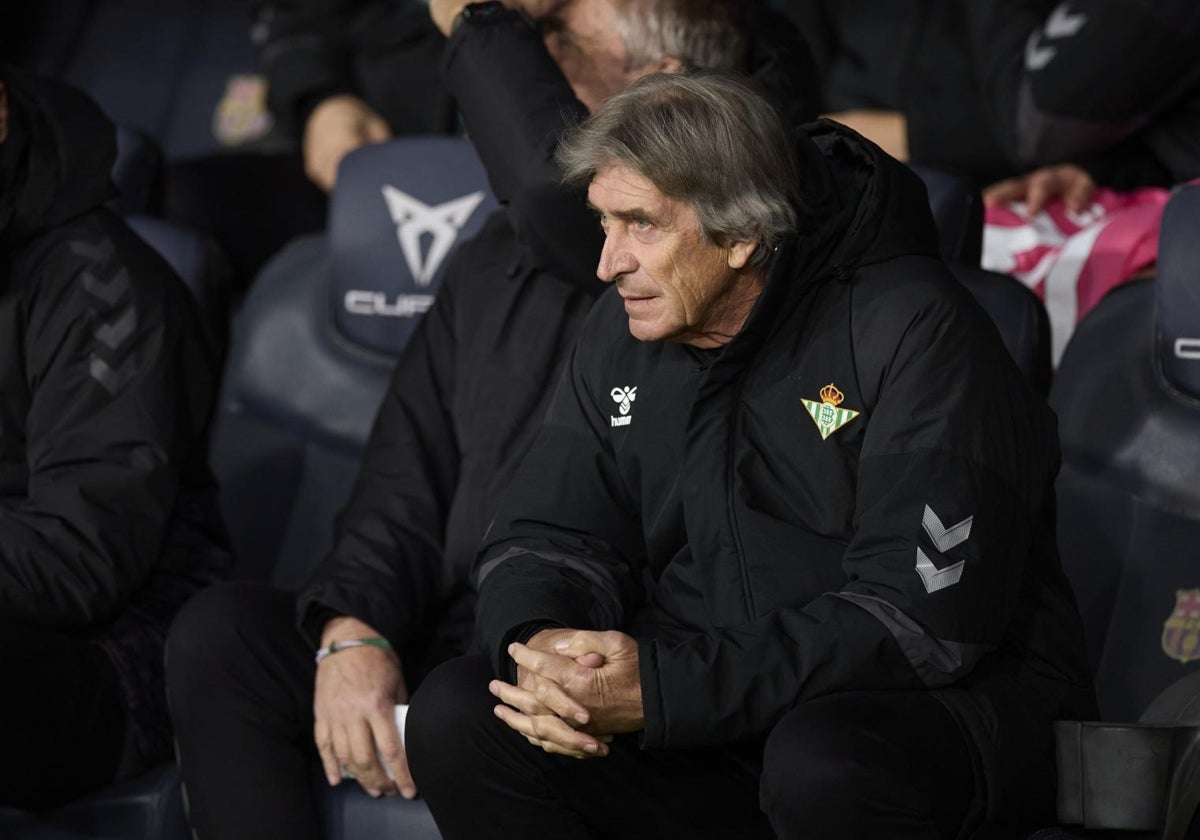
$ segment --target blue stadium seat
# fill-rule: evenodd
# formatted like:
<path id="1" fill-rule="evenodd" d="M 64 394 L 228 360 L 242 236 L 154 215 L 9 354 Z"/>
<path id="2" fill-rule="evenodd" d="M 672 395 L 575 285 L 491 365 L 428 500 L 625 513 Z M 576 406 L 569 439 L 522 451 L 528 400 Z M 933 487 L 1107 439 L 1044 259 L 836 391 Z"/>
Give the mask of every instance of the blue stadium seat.
<path id="1" fill-rule="evenodd" d="M 212 463 L 221 485 L 223 511 L 229 527 L 240 576 L 297 588 L 331 544 L 333 517 L 347 499 L 373 419 L 386 388 L 393 363 L 430 303 L 454 244 L 472 236 L 496 205 L 473 147 L 460 137 L 404 138 L 356 150 L 343 161 L 332 200 L 327 234 L 303 238 L 290 245 L 266 266 L 250 290 L 235 323 L 212 442 Z"/>
<path id="2" fill-rule="evenodd" d="M 162 151 L 158 144 L 145 132 L 125 126 L 117 126 L 116 131 L 117 157 L 112 168 L 112 179 L 118 193 L 107 203 L 110 208 L 124 216 L 137 213 L 155 213 L 161 201 L 163 166 L 164 161 Z"/>
<path id="3" fill-rule="evenodd" d="M 108 207 L 123 217 L 130 227 L 160 255 L 178 274 L 195 299 L 214 340 L 223 345 L 226 332 L 233 284 L 232 270 L 225 255 L 211 239 L 185 227 L 159 218 L 156 214 L 161 199 L 163 154 L 157 142 L 143 131 L 125 126 L 116 126 L 117 156 L 110 175 L 117 193 L 108 201 Z"/>
<path id="4" fill-rule="evenodd" d="M 919 176 L 925 185 L 929 198 L 931 210 L 938 230 L 943 260 L 950 264 L 961 263 L 974 266 L 980 265 L 983 236 L 983 204 L 978 191 L 965 179 L 928 166 L 912 165 L 911 169 Z"/>
<path id="5" fill-rule="evenodd" d="M 1168 205 L 1162 225 L 1157 280 L 1133 283 L 1110 294 L 1081 322 L 1068 345 L 1049 394 L 1059 418 L 1064 463 L 1058 481 L 1060 551 L 1079 602 L 1103 720 L 1165 725 L 1200 725 L 1200 715 L 1190 709 L 1200 703 L 1194 675 L 1200 674 L 1200 236 L 1200 187 L 1181 188 Z M 1165 761 L 1178 760 L 1181 745 L 1164 747 Z M 1187 693 L 1150 702 L 1172 686 Z M 1137 756 L 1126 753 L 1122 760 L 1135 768 Z"/>
<path id="6" fill-rule="evenodd" d="M 174 269 L 191 293 L 217 346 L 222 346 L 226 335 L 233 284 L 232 270 L 223 252 L 211 239 L 178 225 L 139 212 L 125 216 L 126 223 Z"/>
<path id="7" fill-rule="evenodd" d="M 1051 368 L 1049 321 L 1044 306 L 1034 293 L 1011 277 L 982 269 L 980 263 L 983 228 L 983 208 L 979 194 L 966 180 L 929 167 L 913 166 L 925 185 L 939 238 L 942 258 L 991 317 L 1006 347 L 1027 379 L 1039 393 L 1045 394 L 1049 387 Z"/>
<path id="8" fill-rule="evenodd" d="M 0 836 L 8 840 L 163 840 L 190 840 L 191 834 L 185 820 L 180 790 L 174 766 L 164 765 L 132 779 L 116 784 L 48 813 L 34 815 L 0 807 Z"/>
<path id="9" fill-rule="evenodd" d="M 29 15 L 31 31 L 23 34 L 20 58 L 30 68 L 55 77 L 90 93 L 115 123 L 135 127 L 156 139 L 170 160 L 221 151 L 221 144 L 214 133 L 214 114 L 232 78 L 257 72 L 257 57 L 250 37 L 251 3 L 242 0 L 40 0 Z"/>

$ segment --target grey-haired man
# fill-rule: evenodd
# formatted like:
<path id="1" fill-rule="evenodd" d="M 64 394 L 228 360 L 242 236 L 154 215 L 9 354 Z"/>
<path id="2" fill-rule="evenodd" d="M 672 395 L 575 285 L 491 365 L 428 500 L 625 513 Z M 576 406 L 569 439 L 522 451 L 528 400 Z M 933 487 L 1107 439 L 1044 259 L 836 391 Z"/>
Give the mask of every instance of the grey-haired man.
<path id="1" fill-rule="evenodd" d="M 1018 826 L 1054 818 L 1053 718 L 1090 714 L 1093 702 L 1079 619 L 1055 549 L 1052 497 L 1058 450 L 1052 413 L 1026 386 L 985 315 L 942 265 L 923 189 L 913 174 L 851 131 L 826 122 L 793 133 L 749 86 L 731 77 L 653 75 L 608 102 L 559 146 L 567 182 L 586 184 L 606 237 L 596 274 L 612 286 L 585 324 L 535 442 L 506 496 L 478 563 L 477 635 L 487 655 L 452 660 L 429 676 L 410 708 L 410 757 L 415 776 L 446 839 L 521 835 L 542 838 L 638 837 L 955 838 L 989 821 Z"/>

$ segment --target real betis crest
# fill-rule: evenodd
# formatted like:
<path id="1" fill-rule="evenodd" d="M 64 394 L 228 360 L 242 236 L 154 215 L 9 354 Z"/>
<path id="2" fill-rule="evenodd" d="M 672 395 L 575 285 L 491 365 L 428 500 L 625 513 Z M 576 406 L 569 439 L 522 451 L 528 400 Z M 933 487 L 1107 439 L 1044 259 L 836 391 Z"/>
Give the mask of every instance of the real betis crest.
<path id="1" fill-rule="evenodd" d="M 1177 590 L 1175 608 L 1172 614 L 1164 623 L 1161 643 L 1163 651 L 1170 657 L 1186 664 L 1190 661 L 1200 659 L 1200 590 Z"/>
<path id="2" fill-rule="evenodd" d="M 801 399 L 804 405 L 819 430 L 823 441 L 859 415 L 858 411 L 839 407 L 844 398 L 844 394 L 831 383 L 820 389 L 821 403 L 807 399 Z"/>

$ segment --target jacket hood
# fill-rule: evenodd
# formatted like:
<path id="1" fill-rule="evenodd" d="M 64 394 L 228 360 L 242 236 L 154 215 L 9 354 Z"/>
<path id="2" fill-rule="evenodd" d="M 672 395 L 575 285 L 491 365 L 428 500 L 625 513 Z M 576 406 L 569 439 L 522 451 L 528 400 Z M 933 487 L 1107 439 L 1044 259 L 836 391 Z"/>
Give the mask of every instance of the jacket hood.
<path id="1" fill-rule="evenodd" d="M 859 267 L 907 255 L 939 257 L 938 237 L 924 184 L 913 171 L 852 130 L 828 120 L 818 120 L 797 129 L 796 144 L 804 201 L 798 230 L 778 244 L 769 267 L 766 285 L 736 343 L 749 348 L 805 296 L 811 284 L 848 277 Z"/>
<path id="2" fill-rule="evenodd" d="M 836 237 L 835 262 L 843 268 L 865 265 L 905 255 L 938 256 L 938 235 L 923 182 L 913 171 L 855 132 L 835 122 L 819 120 L 806 126 L 797 138 L 803 167 L 820 170 L 815 207 L 818 215 L 808 214 L 809 224 L 819 235 Z"/>
<path id="3" fill-rule="evenodd" d="M 84 94 L 65 85 L 5 66 L 0 69 L 0 77 L 8 93 L 9 136 L 0 147 L 0 244 L 9 247 L 104 203 L 113 192 L 109 174 L 116 156 L 115 127 L 92 100 Z"/>

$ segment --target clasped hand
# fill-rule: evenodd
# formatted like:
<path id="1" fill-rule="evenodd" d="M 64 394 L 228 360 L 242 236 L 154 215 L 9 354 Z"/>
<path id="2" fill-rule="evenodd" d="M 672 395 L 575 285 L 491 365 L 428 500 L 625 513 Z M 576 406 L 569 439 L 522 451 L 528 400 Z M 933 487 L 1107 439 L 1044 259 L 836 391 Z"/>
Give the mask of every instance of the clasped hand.
<path id="1" fill-rule="evenodd" d="M 545 751 L 578 758 L 606 757 L 613 735 L 640 730 L 644 726 L 637 643 L 632 637 L 617 631 L 598 632 L 567 629 L 552 629 L 539 632 L 526 644 L 512 644 L 507 651 L 518 666 L 516 686 L 496 679 L 489 684 L 489 691 L 504 703 L 495 707 L 495 714 L 508 725 Z"/>

